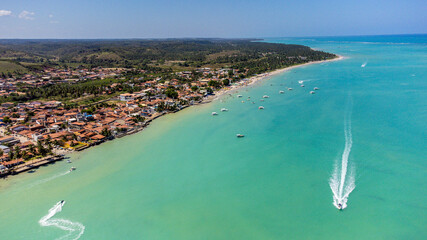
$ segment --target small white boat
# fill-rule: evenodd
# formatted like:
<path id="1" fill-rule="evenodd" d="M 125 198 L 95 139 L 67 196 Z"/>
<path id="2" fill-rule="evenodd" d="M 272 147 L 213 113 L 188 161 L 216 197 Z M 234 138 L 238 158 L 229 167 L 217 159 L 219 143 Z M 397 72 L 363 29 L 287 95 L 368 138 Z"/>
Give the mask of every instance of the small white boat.
<path id="1" fill-rule="evenodd" d="M 280 90 L 279 93 L 282 94 L 285 92 L 282 90 Z"/>
<path id="2" fill-rule="evenodd" d="M 77 169 L 75 167 L 71 167 L 70 171 L 73 171 Z"/>
<path id="3" fill-rule="evenodd" d="M 263 98 L 269 98 L 269 96 L 268 95 L 264 95 Z"/>
<path id="4" fill-rule="evenodd" d="M 294 90 L 292 88 L 288 88 L 289 91 Z"/>
<path id="5" fill-rule="evenodd" d="M 297 82 L 300 84 L 303 84 L 303 81 L 301 80 Z"/>
<path id="6" fill-rule="evenodd" d="M 344 209 L 343 208 L 342 204 L 340 203 L 338 203 L 338 207 L 336 207 L 340 210 Z"/>
<path id="7" fill-rule="evenodd" d="M 319 88 L 318 87 L 314 87 L 314 90 L 319 90 Z"/>
<path id="8" fill-rule="evenodd" d="M 71 163 L 71 161 L 69 160 L 67 160 L 67 163 Z"/>
<path id="9" fill-rule="evenodd" d="M 237 95 L 238 98 L 241 98 L 243 96 L 241 95 Z"/>
<path id="10" fill-rule="evenodd" d="M 214 116 L 219 114 L 216 112 L 212 112 L 213 117 Z"/>
<path id="11" fill-rule="evenodd" d="M 303 85 L 301 85 L 301 87 L 306 87 Z"/>
<path id="12" fill-rule="evenodd" d="M 259 106 L 259 109 L 264 109 L 264 107 L 263 106 Z"/>
<path id="13" fill-rule="evenodd" d="M 310 94 L 315 94 L 315 92 L 314 91 L 310 91 Z"/>
<path id="14" fill-rule="evenodd" d="M 229 110 L 226 108 L 221 108 L 221 112 L 227 112 Z"/>
<path id="15" fill-rule="evenodd" d="M 242 134 L 236 134 L 236 137 L 239 138 L 243 138 L 245 136 Z"/>

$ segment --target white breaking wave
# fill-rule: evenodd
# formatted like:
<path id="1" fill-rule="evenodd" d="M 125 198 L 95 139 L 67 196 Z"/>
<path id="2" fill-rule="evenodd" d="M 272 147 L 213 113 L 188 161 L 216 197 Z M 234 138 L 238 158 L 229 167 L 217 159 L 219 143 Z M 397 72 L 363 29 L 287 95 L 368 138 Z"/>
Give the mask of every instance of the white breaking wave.
<path id="1" fill-rule="evenodd" d="M 348 161 L 352 146 L 353 142 L 351 128 L 351 110 L 349 110 L 344 123 L 345 145 L 341 160 L 341 164 L 339 164 L 338 160 L 336 161 L 332 175 L 329 181 L 329 184 L 333 194 L 333 203 L 338 209 L 341 206 L 342 209 L 346 208 L 349 195 L 355 188 L 355 172 L 353 167 L 349 172 L 348 167 Z"/>
<path id="2" fill-rule="evenodd" d="M 367 62 L 366 62 L 362 64 L 361 67 L 364 68 L 367 64 Z"/>
<path id="3" fill-rule="evenodd" d="M 62 208 L 65 203 L 65 201 L 61 201 L 57 203 L 48 211 L 48 214 L 44 216 L 39 220 L 39 224 L 44 227 L 53 226 L 69 232 L 67 234 L 57 239 L 71 239 L 76 240 L 80 238 L 84 232 L 85 228 L 85 226 L 80 223 L 76 222 L 72 222 L 68 220 L 64 219 L 57 219 L 53 218 L 57 213 L 62 211 Z"/>

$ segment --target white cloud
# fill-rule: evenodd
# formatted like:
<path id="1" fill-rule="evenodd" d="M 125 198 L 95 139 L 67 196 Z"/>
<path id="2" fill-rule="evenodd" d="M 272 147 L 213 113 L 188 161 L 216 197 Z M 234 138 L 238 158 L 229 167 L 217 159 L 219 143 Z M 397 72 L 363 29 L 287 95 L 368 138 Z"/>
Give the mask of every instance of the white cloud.
<path id="1" fill-rule="evenodd" d="M 11 15 L 12 12 L 7 10 L 0 10 L 0 17 L 3 16 L 7 16 Z"/>
<path id="2" fill-rule="evenodd" d="M 18 16 L 19 18 L 27 20 L 33 20 L 34 18 L 35 13 L 34 12 L 30 12 L 25 10 L 21 12 Z"/>

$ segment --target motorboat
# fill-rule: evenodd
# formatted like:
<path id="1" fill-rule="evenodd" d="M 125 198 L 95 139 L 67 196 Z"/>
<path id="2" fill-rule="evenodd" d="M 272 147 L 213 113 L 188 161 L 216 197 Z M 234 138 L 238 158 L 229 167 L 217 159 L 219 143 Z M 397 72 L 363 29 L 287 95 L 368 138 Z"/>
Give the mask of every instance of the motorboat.
<path id="1" fill-rule="evenodd" d="M 301 80 L 297 82 L 300 84 L 302 84 L 304 82 Z"/>
<path id="2" fill-rule="evenodd" d="M 260 99 L 260 101 L 264 101 L 264 99 Z"/>
<path id="3" fill-rule="evenodd" d="M 226 108 L 221 108 L 221 112 L 225 112 L 229 110 Z"/>
<path id="4" fill-rule="evenodd" d="M 75 167 L 71 167 L 70 171 L 73 171 L 77 169 Z"/>
<path id="5" fill-rule="evenodd" d="M 264 107 L 263 106 L 259 106 L 259 109 L 264 109 Z"/>
<path id="6" fill-rule="evenodd" d="M 304 85 L 300 85 L 302 87 L 306 87 Z"/>
<path id="7" fill-rule="evenodd" d="M 263 98 L 269 98 L 269 96 L 268 95 L 264 95 Z"/>
<path id="8" fill-rule="evenodd" d="M 279 93 L 282 94 L 285 92 L 282 90 L 280 90 Z"/>
<path id="9" fill-rule="evenodd" d="M 243 96 L 241 95 L 237 95 L 238 98 L 241 98 Z"/>
<path id="10" fill-rule="evenodd" d="M 289 91 L 294 90 L 292 88 L 288 88 Z"/>
<path id="11" fill-rule="evenodd" d="M 342 211 L 343 207 L 341 203 L 338 203 L 338 206 L 337 206 L 340 211 L 341 209 Z"/>
<path id="12" fill-rule="evenodd" d="M 318 87 L 314 87 L 314 90 L 319 90 L 319 88 Z"/>
<path id="13" fill-rule="evenodd" d="M 212 112 L 213 117 L 214 116 L 219 114 L 216 112 Z"/>
<path id="14" fill-rule="evenodd" d="M 65 203 L 65 200 L 61 200 L 60 203 L 62 205 L 66 204 Z"/>
<path id="15" fill-rule="evenodd" d="M 242 134 L 237 134 L 237 136 L 236 134 L 237 138 L 243 138 L 245 136 Z"/>
<path id="16" fill-rule="evenodd" d="M 315 94 L 315 92 L 314 91 L 310 91 L 310 94 Z"/>
<path id="17" fill-rule="evenodd" d="M 67 163 L 71 163 L 71 160 L 67 160 Z"/>

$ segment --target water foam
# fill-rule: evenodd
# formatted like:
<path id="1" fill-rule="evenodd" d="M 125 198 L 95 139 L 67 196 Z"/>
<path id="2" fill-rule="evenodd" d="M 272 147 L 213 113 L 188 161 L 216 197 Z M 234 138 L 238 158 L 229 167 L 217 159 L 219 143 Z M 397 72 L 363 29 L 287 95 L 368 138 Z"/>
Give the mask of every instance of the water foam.
<path id="1" fill-rule="evenodd" d="M 35 182 L 34 183 L 29 185 L 28 188 L 31 188 L 38 185 L 51 181 L 55 179 L 66 175 L 70 173 L 71 172 L 69 169 L 68 171 L 61 173 L 55 175 Z"/>
<path id="2" fill-rule="evenodd" d="M 346 208 L 349 195 L 355 188 L 355 174 L 354 167 L 348 171 L 348 161 L 352 146 L 353 142 L 351 128 L 351 109 L 349 112 L 347 109 L 347 115 L 344 124 L 345 145 L 343 153 L 341 159 L 341 164 L 339 164 L 338 159 L 336 160 L 333 172 L 331 177 L 329 181 L 329 184 L 333 194 L 333 203 L 338 209 L 340 204 L 342 209 Z"/>
<path id="3" fill-rule="evenodd" d="M 364 62 L 361 66 L 363 69 L 367 64 L 367 62 Z"/>
<path id="4" fill-rule="evenodd" d="M 65 201 L 63 202 L 61 201 L 57 203 L 50 209 L 49 208 L 48 214 L 44 216 L 39 220 L 39 224 L 43 227 L 53 226 L 68 232 L 67 234 L 57 239 L 71 239 L 76 240 L 80 238 L 84 232 L 85 228 L 85 226 L 78 222 L 73 222 L 65 219 L 61 219 L 53 218 L 57 213 L 62 211 L 62 208 L 65 203 Z"/>

